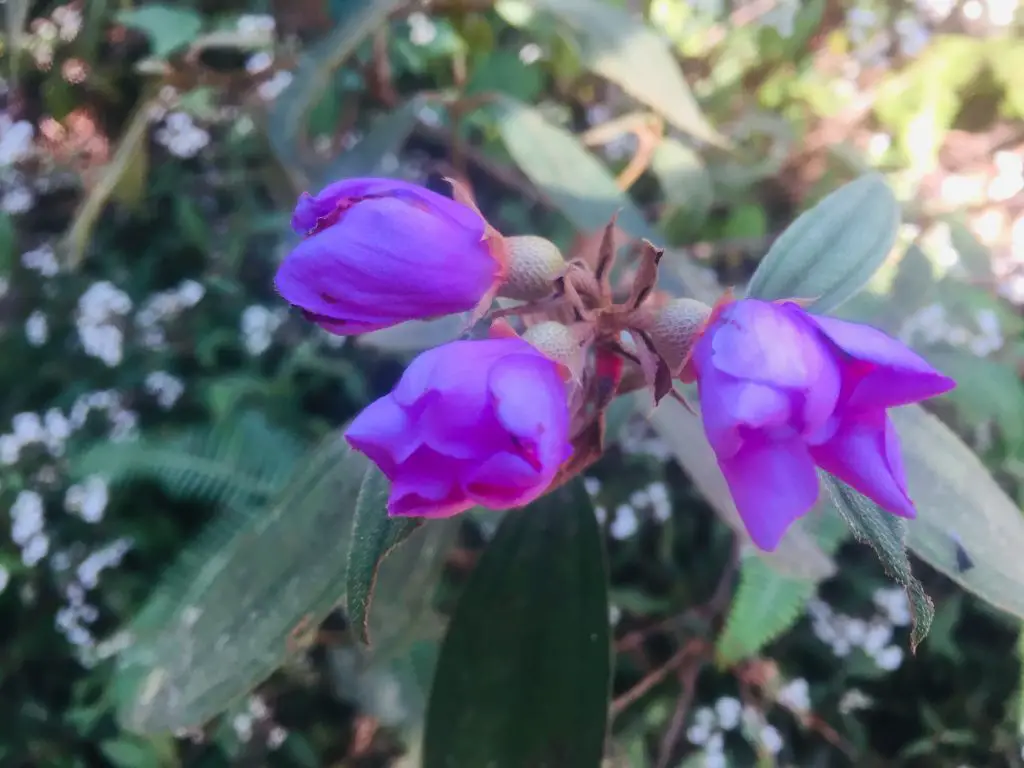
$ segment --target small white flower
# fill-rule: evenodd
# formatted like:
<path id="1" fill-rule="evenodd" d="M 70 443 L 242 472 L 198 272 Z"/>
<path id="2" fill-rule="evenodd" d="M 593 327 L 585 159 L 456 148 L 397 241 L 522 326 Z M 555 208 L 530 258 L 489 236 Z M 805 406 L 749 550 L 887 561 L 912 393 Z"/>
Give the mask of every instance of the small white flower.
<path id="1" fill-rule="evenodd" d="M 871 656 L 881 651 L 891 640 L 893 633 L 893 629 L 892 625 L 886 622 L 879 622 L 872 625 L 869 629 L 862 644 L 863 650 Z"/>
<path id="2" fill-rule="evenodd" d="M 764 748 L 773 755 L 777 755 L 782 750 L 783 742 L 781 735 L 777 729 L 770 725 L 765 725 L 761 730 L 758 736 L 759 741 Z"/>
<path id="3" fill-rule="evenodd" d="M 599 479 L 591 476 L 584 477 L 584 486 L 588 494 L 595 497 L 600 492 L 601 484 Z"/>
<path id="4" fill-rule="evenodd" d="M 49 539 L 44 533 L 39 533 L 34 536 L 27 542 L 22 551 L 22 562 L 27 566 L 31 567 L 36 565 L 45 557 L 49 550 Z"/>
<path id="5" fill-rule="evenodd" d="M 7 120 L 8 126 L 0 121 L 0 166 L 8 166 L 28 158 L 32 152 L 35 129 L 29 121 L 23 120 L 13 123 Z"/>
<path id="6" fill-rule="evenodd" d="M 615 627 L 621 619 L 621 610 L 618 605 L 611 604 L 608 609 L 609 617 L 609 624 L 611 627 Z"/>
<path id="7" fill-rule="evenodd" d="M 696 724 L 704 726 L 710 731 L 717 724 L 717 719 L 714 711 L 708 707 L 699 707 L 694 714 L 694 720 Z"/>
<path id="8" fill-rule="evenodd" d="M 12 418 L 12 425 L 15 436 L 24 444 L 26 444 L 43 440 L 45 433 L 42 422 L 38 414 L 31 412 L 23 412 L 16 415 Z"/>
<path id="9" fill-rule="evenodd" d="M 634 535 L 637 531 L 639 527 L 639 521 L 635 509 L 628 505 L 620 505 L 616 510 L 615 517 L 609 529 L 609 533 L 615 540 L 624 540 Z"/>
<path id="10" fill-rule="evenodd" d="M 32 190 L 25 186 L 18 185 L 6 190 L 0 200 L 0 207 L 6 212 L 12 215 L 16 215 L 24 213 L 32 209 L 35 202 L 35 196 Z"/>
<path id="11" fill-rule="evenodd" d="M 287 738 L 288 734 L 286 730 L 280 726 L 275 726 L 267 733 L 267 747 L 272 750 L 275 750 L 281 747 Z"/>
<path id="12" fill-rule="evenodd" d="M 21 441 L 17 439 L 14 435 L 5 434 L 0 437 L 0 463 L 8 466 L 17 463 L 20 457 L 20 451 L 22 446 Z"/>
<path id="13" fill-rule="evenodd" d="M 599 525 L 604 525 L 607 519 L 607 509 L 603 506 L 595 506 L 594 509 L 595 516 Z"/>
<path id="14" fill-rule="evenodd" d="M 731 730 L 735 728 L 739 725 L 742 711 L 742 705 L 738 699 L 731 697 L 721 697 L 715 704 L 715 710 L 720 727 L 725 730 Z"/>
<path id="15" fill-rule="evenodd" d="M 880 668 L 887 671 L 893 671 L 897 669 L 901 666 L 903 659 L 903 650 L 899 647 L 894 645 L 883 648 L 873 656 L 875 661 Z"/>
<path id="16" fill-rule="evenodd" d="M 4 592 L 9 583 L 10 579 L 10 574 L 6 567 L 0 564 L 0 595 Z"/>
<path id="17" fill-rule="evenodd" d="M 269 52 L 261 51 L 250 56 L 246 63 L 246 69 L 249 74 L 258 74 L 270 68 L 273 63 L 273 58 Z"/>
<path id="18" fill-rule="evenodd" d="M 420 46 L 426 46 L 433 42 L 437 36 L 437 28 L 433 21 L 422 12 L 417 12 L 412 14 L 408 17 L 409 31 L 409 38 L 413 45 Z"/>
<path id="19" fill-rule="evenodd" d="M 34 310 L 28 318 L 25 325 L 25 331 L 26 337 L 30 345 L 37 347 L 41 346 L 46 343 L 49 337 L 48 321 L 45 314 L 39 310 Z"/>
<path id="20" fill-rule="evenodd" d="M 259 720 L 264 720 L 268 718 L 270 714 L 269 709 L 261 697 L 254 695 L 249 698 L 248 707 L 250 714 L 255 718 Z"/>
<path id="21" fill-rule="evenodd" d="M 870 707 L 872 702 L 870 698 L 861 691 L 857 689 L 851 689 L 843 694 L 838 705 L 839 711 L 844 714 L 848 714 L 852 712 Z"/>
<path id="22" fill-rule="evenodd" d="M 240 713 L 233 718 L 232 725 L 238 739 L 243 742 L 248 742 L 252 735 L 252 717 L 244 713 Z"/>
<path id="23" fill-rule="evenodd" d="M 710 727 L 706 725 L 697 723 L 688 727 L 686 734 L 688 741 L 692 744 L 700 746 L 705 745 L 711 734 Z"/>
<path id="24" fill-rule="evenodd" d="M 797 678 L 787 683 L 777 694 L 777 701 L 792 710 L 800 713 L 810 711 L 810 703 L 809 686 L 807 680 L 802 678 Z"/>
<path id="25" fill-rule="evenodd" d="M 709 738 L 705 746 L 705 751 L 710 754 L 718 753 L 719 754 L 723 753 L 724 749 L 724 736 L 721 731 L 716 731 Z"/>
<path id="26" fill-rule="evenodd" d="M 286 70 L 278 70 L 270 79 L 263 82 L 257 88 L 257 92 L 261 99 L 265 101 L 273 101 L 290 85 L 293 79 L 293 74 Z"/>
<path id="27" fill-rule="evenodd" d="M 728 760 L 723 752 L 706 751 L 704 758 L 704 768 L 728 768 Z"/>

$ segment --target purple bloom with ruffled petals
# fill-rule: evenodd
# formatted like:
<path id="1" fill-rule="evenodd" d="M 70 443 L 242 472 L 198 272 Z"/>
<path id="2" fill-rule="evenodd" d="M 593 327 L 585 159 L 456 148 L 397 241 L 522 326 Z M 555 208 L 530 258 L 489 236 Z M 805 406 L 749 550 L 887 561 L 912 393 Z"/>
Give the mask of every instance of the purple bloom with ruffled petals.
<path id="1" fill-rule="evenodd" d="M 917 402 L 950 391 L 956 384 L 898 341 L 869 326 L 810 314 L 793 302 L 774 303 L 746 298 L 718 308 L 695 346 L 693 358 L 705 431 L 741 516 L 755 544 L 766 550 L 774 550 L 790 525 L 814 506 L 820 493 L 816 467 L 831 473 L 894 515 L 914 518 L 915 507 L 908 494 L 898 436 L 885 409 Z"/>
<path id="2" fill-rule="evenodd" d="M 392 392 L 371 404 L 352 422 L 345 435 L 351 445 L 369 457 L 393 483 L 387 509 L 392 516 L 441 518 L 455 515 L 477 505 L 493 509 L 521 507 L 543 494 L 572 450 L 569 440 L 569 410 L 565 385 L 558 364 L 519 337 L 453 342 L 424 352 L 411 363 Z"/>
<path id="3" fill-rule="evenodd" d="M 360 178 L 332 183 L 315 196 L 304 194 L 298 201 L 292 219 L 292 228 L 305 237 L 280 265 L 274 282 L 283 299 L 303 310 L 307 317 L 333 334 L 348 335 L 364 333 L 414 319 L 426 319 L 473 309 L 501 278 L 502 269 L 485 240 L 486 223 L 477 211 L 417 185 L 390 179 Z"/>

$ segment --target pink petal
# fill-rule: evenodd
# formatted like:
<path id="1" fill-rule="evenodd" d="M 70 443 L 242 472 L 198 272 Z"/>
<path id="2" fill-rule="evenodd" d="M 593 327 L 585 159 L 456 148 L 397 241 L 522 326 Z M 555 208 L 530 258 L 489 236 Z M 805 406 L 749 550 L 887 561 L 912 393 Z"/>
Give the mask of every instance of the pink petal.
<path id="1" fill-rule="evenodd" d="M 427 447 L 421 447 L 399 466 L 392 486 L 388 504 L 389 514 L 396 516 L 447 517 L 457 514 L 474 506 L 474 502 L 466 496 L 458 482 L 458 476 L 465 468 L 465 464 L 438 453 Z"/>
<path id="2" fill-rule="evenodd" d="M 906 479 L 896 430 L 882 409 L 851 414 L 840 422 L 835 434 L 827 441 L 810 449 L 815 462 L 823 469 L 849 485 L 890 513 L 907 518 L 915 518 L 916 512 L 906 488 Z"/>
<path id="3" fill-rule="evenodd" d="M 464 478 L 464 486 L 467 494 L 477 502 L 485 507 L 496 510 L 513 508 L 525 505 L 541 495 L 550 483 L 550 477 L 545 481 L 546 473 L 542 474 L 519 456 L 504 452 L 492 456 Z"/>
<path id="4" fill-rule="evenodd" d="M 706 434 L 719 459 L 732 457 L 740 448 L 743 442 L 743 429 L 783 428 L 782 432 L 795 433 L 793 429 L 786 430 L 785 426 L 792 414 L 792 402 L 789 394 L 764 384 L 738 380 L 713 368 L 706 374 L 702 374 L 699 380 L 700 406 Z"/>
<path id="5" fill-rule="evenodd" d="M 568 448 L 569 414 L 566 387 L 553 361 L 533 350 L 527 354 L 510 355 L 499 360 L 491 369 L 487 383 L 493 407 L 498 420 L 515 440 L 515 445 L 528 460 L 538 462 L 551 477 L 566 457 Z"/>
<path id="6" fill-rule="evenodd" d="M 356 416 L 345 433 L 345 438 L 353 447 L 373 460 L 390 479 L 394 477 L 396 465 L 406 461 L 421 443 L 405 410 L 389 395 L 385 395 L 372 403 Z"/>
<path id="7" fill-rule="evenodd" d="M 845 367 L 844 384 L 850 407 L 861 408 L 875 406 L 884 408 L 918 402 L 947 392 L 956 386 L 955 381 L 941 374 L 922 358 L 899 341 L 872 327 L 833 318 L 807 314 L 809 318 L 827 339 L 852 359 Z"/>
<path id="8" fill-rule="evenodd" d="M 806 447 L 798 438 L 779 442 L 749 441 L 732 457 L 719 462 L 737 509 L 754 543 L 763 550 L 771 551 L 775 550 L 789 526 L 813 508 L 818 498 L 820 487 L 814 464 Z"/>

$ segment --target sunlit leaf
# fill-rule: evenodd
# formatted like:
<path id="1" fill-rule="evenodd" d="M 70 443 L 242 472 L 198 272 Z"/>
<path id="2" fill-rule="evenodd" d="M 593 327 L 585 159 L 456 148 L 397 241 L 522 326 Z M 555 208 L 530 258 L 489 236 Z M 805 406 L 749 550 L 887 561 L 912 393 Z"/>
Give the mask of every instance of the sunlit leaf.
<path id="1" fill-rule="evenodd" d="M 868 174 L 838 189 L 802 215 L 776 240 L 751 279 L 747 289 L 747 296 L 768 300 L 795 298 L 814 300 L 810 307 L 819 312 L 829 312 L 862 288 L 886 258 L 894 244 L 900 217 L 900 207 L 881 174 Z"/>
<path id="2" fill-rule="evenodd" d="M 907 544 L 916 555 L 992 605 L 1016 616 L 1024 617 L 1024 517 L 1017 506 L 998 485 L 975 454 L 944 424 L 918 406 L 907 406 L 890 412 L 901 438 L 910 494 L 916 505 L 918 516 L 907 524 Z"/>
<path id="3" fill-rule="evenodd" d="M 535 108 L 511 99 L 503 99 L 496 109 L 498 129 L 507 149 L 522 171 L 559 210 L 581 231 L 590 232 L 604 227 L 615 213 L 619 212 L 618 225 L 635 237 L 647 236 L 650 229 L 640 212 L 617 186 L 614 176 L 574 135 L 551 122 Z"/>
<path id="4" fill-rule="evenodd" d="M 678 129 L 704 141 L 724 147 L 728 141 L 710 125 L 696 101 L 665 39 L 645 24 L 643 20 L 610 3 L 599 0 L 535 0 L 531 3 L 502 0 L 498 3 L 499 11 L 514 19 L 529 19 L 531 9 L 539 9 L 553 15 L 571 30 L 579 48 L 584 65 L 596 73 L 619 86 L 628 94 L 661 114 Z"/>
<path id="5" fill-rule="evenodd" d="M 594 768 L 602 763 L 611 672 L 606 577 L 603 547 L 594 513 L 582 484 L 574 481 L 525 508 L 508 513 L 477 565 L 459 601 L 441 649 L 428 708 L 423 759 L 423 768 L 447 768 L 455 766 Z"/>

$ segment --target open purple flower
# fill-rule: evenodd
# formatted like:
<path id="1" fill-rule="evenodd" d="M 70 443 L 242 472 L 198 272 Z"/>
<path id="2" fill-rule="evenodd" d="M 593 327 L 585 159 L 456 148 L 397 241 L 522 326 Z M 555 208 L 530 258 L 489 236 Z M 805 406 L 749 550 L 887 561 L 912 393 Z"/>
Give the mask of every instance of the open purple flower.
<path id="1" fill-rule="evenodd" d="M 352 422 L 345 435 L 350 444 L 375 462 L 392 483 L 387 512 L 393 516 L 446 518 L 478 505 L 494 509 L 521 507 L 543 494 L 572 450 L 569 441 L 569 412 L 565 384 L 558 364 L 518 337 L 453 342 L 424 352 L 412 362 L 393 391 L 370 405 Z"/>
<path id="2" fill-rule="evenodd" d="M 315 196 L 304 194 L 298 201 L 292 219 L 292 228 L 306 236 L 278 268 L 275 284 L 284 299 L 303 310 L 307 317 L 333 334 L 348 335 L 364 333 L 410 320 L 430 318 L 474 309 L 501 281 L 503 268 L 489 247 L 486 221 L 472 208 L 419 186 L 391 179 L 359 178 L 332 183 Z"/>
<path id="3" fill-rule="evenodd" d="M 898 436 L 886 412 L 888 408 L 912 403 L 950 391 L 956 384 L 902 344 L 873 327 L 810 314 L 793 302 L 773 303 L 746 298 L 717 309 L 694 349 L 692 364 L 698 382 L 704 427 L 740 514 L 754 542 L 764 550 L 774 550 L 791 523 L 814 507 L 820 493 L 816 466 L 842 480 L 892 514 L 912 519 L 916 510 L 908 494 Z"/>

